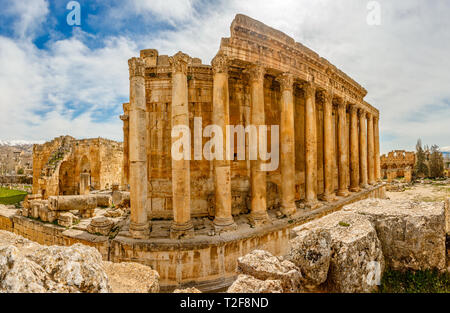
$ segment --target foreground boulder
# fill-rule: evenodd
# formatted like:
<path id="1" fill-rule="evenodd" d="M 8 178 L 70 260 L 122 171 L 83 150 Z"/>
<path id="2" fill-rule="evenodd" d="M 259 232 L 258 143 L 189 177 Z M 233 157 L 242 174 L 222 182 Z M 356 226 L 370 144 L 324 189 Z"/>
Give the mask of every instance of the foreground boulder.
<path id="1" fill-rule="evenodd" d="M 0 231 L 0 292 L 17 293 L 71 292 L 81 292 L 94 293 L 111 291 L 108 282 L 108 278 L 104 270 L 100 253 L 94 248 L 78 244 L 68 247 L 48 246 L 42 246 L 21 237 L 5 231 Z"/>
<path id="2" fill-rule="evenodd" d="M 227 291 L 227 293 L 283 293 L 282 281 L 278 280 L 261 280 L 245 274 L 240 274 L 237 278 L 235 282 L 231 285 Z"/>
<path id="3" fill-rule="evenodd" d="M 290 241 L 291 249 L 287 257 L 291 261 L 301 270 L 305 287 L 311 286 L 313 288 L 325 282 L 327 278 L 331 259 L 331 237 L 330 232 L 326 229 L 314 229 L 310 231 L 301 231 L 296 238 Z"/>
<path id="4" fill-rule="evenodd" d="M 189 287 L 191 288 L 179 289 L 175 289 L 173 293 L 202 293 L 201 291 L 194 287 Z"/>
<path id="5" fill-rule="evenodd" d="M 250 253 L 242 257 L 238 258 L 238 271 L 242 273 L 263 281 L 270 280 L 280 280 L 284 293 L 291 292 L 298 292 L 300 289 L 301 279 L 301 275 L 297 267 L 291 262 L 286 260 L 282 261 L 268 252 L 261 250 L 255 250 Z"/>
<path id="6" fill-rule="evenodd" d="M 417 270 L 435 269 L 444 270 L 446 266 L 445 233 L 446 231 L 444 205 L 440 202 L 420 202 L 409 200 L 398 200 L 394 201 L 378 199 L 368 199 L 344 207 L 344 211 L 356 213 L 370 220 L 375 226 L 378 237 L 381 242 L 385 259 L 387 265 L 394 269 L 402 270 L 406 269 Z"/>
<path id="7" fill-rule="evenodd" d="M 109 279 L 109 281 L 113 293 L 158 293 L 160 289 L 159 279 L 160 277 L 158 273 L 147 266 L 141 264 L 125 262 L 126 263 L 120 263 L 104 262 L 105 271 Z"/>
<path id="8" fill-rule="evenodd" d="M 384 269 L 384 260 L 380 242 L 377 237 L 376 231 L 370 221 L 361 215 L 350 212 L 337 212 L 292 229 L 301 238 L 307 238 L 302 244 L 298 243 L 301 239 L 295 239 L 290 256 L 311 281 L 317 283 L 324 282 L 321 288 L 327 291 L 348 293 L 363 292 L 371 292 L 377 289 L 377 280 Z M 328 257 L 328 239 L 330 244 L 331 251 L 328 270 L 327 271 Z M 318 269 L 318 276 L 314 278 L 314 268 Z M 324 280 L 325 273 L 328 273 L 325 281 Z M 298 251 L 302 248 L 306 251 Z"/>

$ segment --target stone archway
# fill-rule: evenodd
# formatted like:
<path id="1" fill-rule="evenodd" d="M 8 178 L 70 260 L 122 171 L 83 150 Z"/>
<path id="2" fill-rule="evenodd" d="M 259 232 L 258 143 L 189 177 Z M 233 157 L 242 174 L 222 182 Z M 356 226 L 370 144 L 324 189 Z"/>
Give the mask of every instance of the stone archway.
<path id="1" fill-rule="evenodd" d="M 67 161 L 65 161 L 61 163 L 59 171 L 59 195 L 71 195 L 76 194 L 76 189 L 74 173 L 73 168 L 71 163 Z"/>

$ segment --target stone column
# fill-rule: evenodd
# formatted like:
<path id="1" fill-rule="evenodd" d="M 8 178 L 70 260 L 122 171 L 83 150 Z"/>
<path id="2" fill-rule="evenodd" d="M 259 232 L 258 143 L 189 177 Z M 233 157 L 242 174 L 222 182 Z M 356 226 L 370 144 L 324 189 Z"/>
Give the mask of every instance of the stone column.
<path id="1" fill-rule="evenodd" d="M 359 127 L 360 133 L 359 137 L 360 167 L 360 185 L 363 189 L 368 187 L 368 180 L 367 157 L 367 136 L 366 117 L 366 113 L 363 109 L 359 109 L 359 121 L 360 129 Z"/>
<path id="2" fill-rule="evenodd" d="M 129 103 L 125 103 L 124 102 L 123 107 L 124 114 L 120 116 L 120 117 L 123 122 L 123 158 L 122 179 L 121 186 L 122 184 L 122 189 L 127 190 L 128 190 L 129 178 Z"/>
<path id="3" fill-rule="evenodd" d="M 81 173 L 80 176 L 80 187 L 79 194 L 82 195 L 88 195 L 90 192 L 90 174 L 88 173 Z"/>
<path id="4" fill-rule="evenodd" d="M 356 192 L 360 191 L 359 182 L 359 151 L 358 128 L 358 118 L 357 113 L 358 109 L 355 105 L 351 105 L 350 108 L 350 168 L 350 192 Z"/>
<path id="5" fill-rule="evenodd" d="M 305 104 L 305 148 L 306 152 L 305 161 L 306 165 L 305 186 L 305 207 L 314 208 L 318 206 L 316 187 L 317 189 L 317 137 L 316 114 L 316 107 L 315 100 L 316 88 L 313 83 L 309 82 L 304 84 Z"/>
<path id="6" fill-rule="evenodd" d="M 146 101 L 144 71 L 144 63 L 142 59 L 138 58 L 133 58 L 128 61 L 129 65 L 130 79 L 130 100 L 129 123 L 130 140 L 129 144 L 130 152 L 129 156 L 130 160 L 130 197 L 131 213 L 129 231 L 133 238 L 148 238 L 150 229 L 148 220 L 147 209 L 147 186 L 148 182 L 147 175 L 147 166 L 146 139 L 147 133 L 146 122 Z"/>
<path id="7" fill-rule="evenodd" d="M 346 129 L 346 103 L 343 99 L 339 99 L 338 106 L 338 176 L 339 186 L 337 196 L 347 196 L 348 194 L 347 182 L 346 178 L 348 158 L 348 152 L 345 129 Z"/>
<path id="8" fill-rule="evenodd" d="M 381 182 L 381 170 L 380 153 L 380 149 L 379 130 L 379 117 L 377 116 L 378 117 L 374 117 L 374 130 L 375 150 L 375 178 L 377 182 Z"/>
<path id="9" fill-rule="evenodd" d="M 228 61 L 226 56 L 222 54 L 218 54 L 212 61 L 213 73 L 213 105 L 212 120 L 213 124 L 219 126 L 222 130 L 224 142 L 223 140 L 222 152 L 223 160 L 214 160 L 215 203 L 215 214 L 214 225 L 217 230 L 223 230 L 236 228 L 232 215 L 231 179 L 230 162 L 227 158 L 226 151 L 227 144 L 226 131 L 226 126 L 229 125 L 229 99 L 228 76 Z"/>
<path id="10" fill-rule="evenodd" d="M 251 160 L 251 214 L 250 218 L 252 223 L 255 225 L 259 225 L 268 221 L 266 191 L 266 172 L 261 170 L 262 161 L 258 155 L 257 160 Z M 251 100 L 251 124 L 259 128 L 260 125 L 265 125 L 264 89 L 264 80 L 265 70 L 260 64 L 255 64 L 248 69 L 249 77 Z M 259 138 L 258 146 L 261 139 L 264 138 Z"/>
<path id="11" fill-rule="evenodd" d="M 333 96 L 331 92 L 322 91 L 321 94 L 323 99 L 324 117 L 324 183 L 324 194 L 322 199 L 325 201 L 330 202 L 334 201 L 336 199 L 334 191 L 333 165 L 334 147 L 335 146 L 334 139 L 333 123 L 332 119 L 333 103 L 332 105 Z"/>
<path id="12" fill-rule="evenodd" d="M 190 160 L 184 158 L 180 160 L 176 160 L 172 157 L 172 202 L 174 219 L 171 228 L 170 233 L 171 239 L 177 239 L 181 237 L 188 237 L 193 235 L 194 231 L 193 225 L 191 220 L 190 199 Z M 172 129 L 176 126 L 189 126 L 187 71 L 189 56 L 181 52 L 179 52 L 169 59 L 172 69 L 172 95 L 171 118 L 171 125 Z M 180 138 L 172 138 L 172 145 Z"/>
<path id="13" fill-rule="evenodd" d="M 368 182 L 371 186 L 375 184 L 375 166 L 374 145 L 374 134 L 373 119 L 373 115 L 370 113 L 368 113 L 367 118 L 367 130 L 368 136 L 367 134 L 368 142 Z"/>
<path id="14" fill-rule="evenodd" d="M 288 216 L 294 214 L 296 211 L 295 196 L 295 149 L 294 126 L 294 112 L 293 89 L 293 76 L 288 73 L 284 73 L 277 78 L 281 87 L 281 124 L 280 122 L 281 133 L 280 137 L 281 141 L 281 193 L 281 210 L 283 214 Z"/>

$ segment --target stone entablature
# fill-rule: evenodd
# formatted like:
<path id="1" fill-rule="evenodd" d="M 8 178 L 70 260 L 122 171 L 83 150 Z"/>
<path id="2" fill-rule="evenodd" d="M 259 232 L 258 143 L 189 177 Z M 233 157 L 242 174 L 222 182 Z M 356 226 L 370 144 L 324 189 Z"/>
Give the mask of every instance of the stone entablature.
<path id="1" fill-rule="evenodd" d="M 33 194 L 41 194 L 45 200 L 50 196 L 65 195 L 73 195 L 89 193 L 90 189 L 99 190 L 111 188 L 114 183 L 118 184 L 122 182 L 123 158 L 123 148 L 122 144 L 111 140 L 101 138 L 85 139 L 78 140 L 69 136 L 60 136 L 49 142 L 39 145 L 34 145 L 33 150 Z"/>
<path id="2" fill-rule="evenodd" d="M 142 50 L 139 58 L 130 58 L 130 103 L 124 104 L 124 145 L 129 146 L 124 152 L 124 175 L 130 184 L 131 218 L 130 235 L 145 239 L 148 235 L 147 222 L 153 219 L 172 219 L 173 238 L 193 234 L 192 218 L 208 216 L 215 219 L 215 225 L 219 228 L 233 229 L 233 217 L 250 212 L 250 222 L 256 226 L 268 222 L 267 210 L 279 207 L 284 215 L 294 214 L 299 206 L 313 209 L 323 204 L 320 200 L 331 202 L 338 197 L 346 197 L 380 181 L 379 132 L 379 111 L 363 100 L 367 91 L 327 61 L 286 35 L 248 17 L 237 15 L 231 27 L 231 37 L 222 40 L 220 49 L 211 66 L 201 64 L 201 60 L 180 52 L 172 57 L 161 55 L 154 49 Z M 222 128 L 226 125 L 280 125 L 280 166 L 274 171 L 266 173 L 258 170 L 262 160 L 233 160 L 226 162 L 211 162 L 205 159 L 197 160 L 192 146 L 191 161 L 176 161 L 171 158 L 172 126 L 184 125 L 195 131 L 195 118 L 201 118 L 203 127 L 213 124 Z M 202 147 L 210 139 L 202 137 Z"/>

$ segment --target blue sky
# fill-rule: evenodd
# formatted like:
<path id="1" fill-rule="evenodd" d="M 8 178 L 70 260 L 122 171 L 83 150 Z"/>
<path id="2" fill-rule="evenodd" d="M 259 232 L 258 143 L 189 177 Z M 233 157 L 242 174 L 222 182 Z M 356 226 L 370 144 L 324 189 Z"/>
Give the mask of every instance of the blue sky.
<path id="1" fill-rule="evenodd" d="M 215 0 L 135 0 L 123 1 L 115 0 L 79 1 L 81 9 L 81 26 L 69 26 L 66 21 L 68 0 L 30 0 L 22 1 L 0 0 L 0 123 L 0 140 L 48 140 L 59 135 L 68 134 L 78 137 L 105 137 L 122 141 L 121 104 L 128 100 L 128 58 L 139 55 L 139 49 L 156 48 L 163 54 L 173 54 L 180 50 L 201 59 L 208 65 L 219 48 L 220 38 L 229 36 L 229 25 L 237 13 L 246 14 L 282 31 L 314 50 L 344 71 L 368 90 L 366 100 L 381 110 L 381 149 L 383 153 L 396 149 L 413 150 L 418 137 L 426 144 L 437 144 L 442 147 L 450 146 L 450 32 L 450 2 L 445 0 L 431 0 L 379 1 L 381 25 L 371 27 L 367 22 L 369 1 L 361 0 Z"/>

